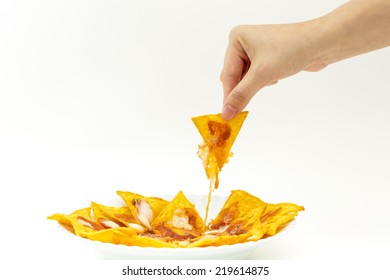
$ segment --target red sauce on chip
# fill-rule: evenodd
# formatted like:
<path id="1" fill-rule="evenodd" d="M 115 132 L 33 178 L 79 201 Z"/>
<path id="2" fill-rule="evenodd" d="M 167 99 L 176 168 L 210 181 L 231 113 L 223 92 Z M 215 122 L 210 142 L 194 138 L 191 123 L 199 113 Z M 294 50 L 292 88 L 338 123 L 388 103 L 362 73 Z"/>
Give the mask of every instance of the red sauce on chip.
<path id="1" fill-rule="evenodd" d="M 161 224 L 156 227 L 156 230 L 160 233 L 162 237 L 169 237 L 175 240 L 179 241 L 191 239 L 196 237 L 197 235 L 193 233 L 185 231 L 184 230 L 184 234 L 179 234 L 172 229 L 168 227 L 163 224 Z"/>
<path id="2" fill-rule="evenodd" d="M 229 138 L 231 134 L 231 128 L 229 124 L 220 123 L 215 121 L 209 121 L 208 123 L 208 127 L 210 134 L 214 136 L 213 142 L 212 144 L 213 146 L 222 147 Z"/>

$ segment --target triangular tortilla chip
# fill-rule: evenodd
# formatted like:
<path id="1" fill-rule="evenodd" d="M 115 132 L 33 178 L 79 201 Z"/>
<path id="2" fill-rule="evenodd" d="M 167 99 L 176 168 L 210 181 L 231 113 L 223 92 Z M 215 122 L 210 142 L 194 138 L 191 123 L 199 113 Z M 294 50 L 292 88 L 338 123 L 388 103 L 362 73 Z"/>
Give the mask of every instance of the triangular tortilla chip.
<path id="1" fill-rule="evenodd" d="M 263 213 L 266 208 L 267 204 L 260 199 L 244 191 L 238 190 L 234 190 L 227 199 L 222 208 L 215 219 L 212 220 L 209 226 L 210 230 L 204 234 L 209 235 L 224 236 L 243 235 L 244 241 L 248 238 L 253 241 L 260 239 L 264 233 L 261 224 L 260 219 Z M 210 241 L 206 242 L 210 244 Z"/>
<path id="2" fill-rule="evenodd" d="M 259 214 L 261 216 L 266 208 L 267 204 L 259 198 L 245 191 L 241 190 L 233 190 L 229 196 L 226 200 L 222 208 L 215 219 L 213 219 L 209 227 L 213 229 L 228 224 L 233 220 L 237 218 L 243 218 L 247 217 L 252 210 L 256 210 Z"/>
<path id="3" fill-rule="evenodd" d="M 146 229 L 139 223 L 137 218 L 133 216 L 128 206 L 118 206 L 120 207 L 112 206 L 106 206 L 95 202 L 91 202 L 92 213 L 94 220 L 100 224 L 105 228 L 130 227 L 135 229 L 139 232 L 144 232 Z"/>
<path id="4" fill-rule="evenodd" d="M 152 225 L 154 232 L 163 237 L 172 240 L 172 242 L 181 241 L 189 241 L 189 240 L 199 236 L 203 233 L 206 227 L 202 219 L 195 208 L 194 204 L 189 201 L 181 191 L 176 196 L 162 211 L 157 218 L 153 221 Z"/>
<path id="5" fill-rule="evenodd" d="M 91 207 L 79 209 L 75 211 L 68 215 L 57 213 L 50 216 L 47 218 L 49 219 L 58 221 L 64 227 L 76 235 L 84 237 L 86 233 L 98 231 L 104 229 L 104 227 L 98 223 L 96 223 L 91 215 Z"/>
<path id="6" fill-rule="evenodd" d="M 117 193 L 124 201 L 128 207 L 131 215 L 137 219 L 138 223 L 143 225 L 150 231 L 152 230 L 151 223 L 156 218 L 169 202 L 161 198 L 153 197 L 145 197 L 141 195 L 135 193 L 124 191 L 117 191 Z"/>
<path id="7" fill-rule="evenodd" d="M 260 219 L 265 235 L 270 236 L 274 235 L 284 226 L 291 221 L 297 216 L 299 211 L 305 210 L 303 206 L 301 206 L 291 203 L 279 203 L 277 204 L 268 204 L 265 210 Z"/>
<path id="8" fill-rule="evenodd" d="M 208 178 L 215 178 L 216 182 L 215 188 L 218 188 L 218 175 L 225 163 L 227 163 L 230 156 L 232 157 L 231 148 L 249 112 L 245 111 L 238 114 L 236 117 L 229 121 L 224 120 L 221 116 L 221 114 L 217 114 L 205 115 L 191 118 L 197 128 L 203 139 L 204 143 L 199 145 L 198 155 L 201 159 Z"/>

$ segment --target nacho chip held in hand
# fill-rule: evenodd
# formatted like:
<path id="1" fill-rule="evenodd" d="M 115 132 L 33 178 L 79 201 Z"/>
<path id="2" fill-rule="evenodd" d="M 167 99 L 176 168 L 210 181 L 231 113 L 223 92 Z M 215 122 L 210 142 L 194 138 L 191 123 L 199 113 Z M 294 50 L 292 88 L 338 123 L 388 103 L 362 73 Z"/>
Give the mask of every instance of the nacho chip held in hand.
<path id="1" fill-rule="evenodd" d="M 248 111 L 240 112 L 234 119 L 227 121 L 222 118 L 221 114 L 213 114 L 193 117 L 192 120 L 202 137 L 203 141 L 198 148 L 198 155 L 201 160 L 207 176 L 210 181 L 206 211 L 204 220 L 207 221 L 208 217 L 208 213 L 210 205 L 212 193 L 219 185 L 219 173 L 232 155 L 231 149 L 248 114 Z"/>
<path id="2" fill-rule="evenodd" d="M 198 155 L 202 161 L 202 162 L 208 178 L 215 178 L 215 188 L 218 188 L 219 181 L 218 178 L 218 174 L 232 155 L 231 150 L 233 144 L 247 116 L 248 112 L 247 111 L 239 113 L 234 119 L 228 121 L 222 119 L 221 114 L 217 114 L 205 115 L 191 118 L 203 139 L 203 143 L 199 144 Z"/>

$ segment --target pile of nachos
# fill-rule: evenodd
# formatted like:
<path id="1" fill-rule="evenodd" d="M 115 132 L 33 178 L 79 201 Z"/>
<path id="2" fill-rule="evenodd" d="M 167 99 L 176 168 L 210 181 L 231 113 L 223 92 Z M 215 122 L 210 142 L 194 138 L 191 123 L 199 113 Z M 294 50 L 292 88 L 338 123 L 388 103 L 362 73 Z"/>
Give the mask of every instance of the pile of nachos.
<path id="1" fill-rule="evenodd" d="M 92 201 L 89 207 L 77 210 L 69 214 L 56 213 L 47 218 L 57 222 L 75 235 L 92 240 L 108 243 L 132 246 L 152 247 L 188 248 L 227 245 L 254 241 L 274 235 L 286 225 L 293 220 L 304 207 L 291 203 L 279 203 L 275 204 L 267 203 L 243 190 L 233 190 L 216 217 L 206 224 L 191 201 L 181 191 L 170 201 L 155 197 L 147 197 L 127 191 L 117 191 L 117 193 L 124 202 L 122 206 L 106 206 Z"/>

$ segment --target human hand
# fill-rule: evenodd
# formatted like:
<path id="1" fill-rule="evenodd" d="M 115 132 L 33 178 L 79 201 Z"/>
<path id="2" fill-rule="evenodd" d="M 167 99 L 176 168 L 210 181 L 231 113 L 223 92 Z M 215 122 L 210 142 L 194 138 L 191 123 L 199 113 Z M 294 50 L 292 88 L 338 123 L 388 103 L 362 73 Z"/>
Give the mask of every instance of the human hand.
<path id="1" fill-rule="evenodd" d="M 318 49 L 315 38 L 318 32 L 315 28 L 315 22 L 303 22 L 290 24 L 238 26 L 231 31 L 223 68 L 221 75 L 221 79 L 224 93 L 222 117 L 228 120 L 232 119 L 237 114 L 242 111 L 257 92 L 264 87 L 276 83 L 282 79 L 295 74 L 303 70 L 312 71 L 317 71 L 326 67 L 326 64 L 316 61 L 316 56 Z"/>

